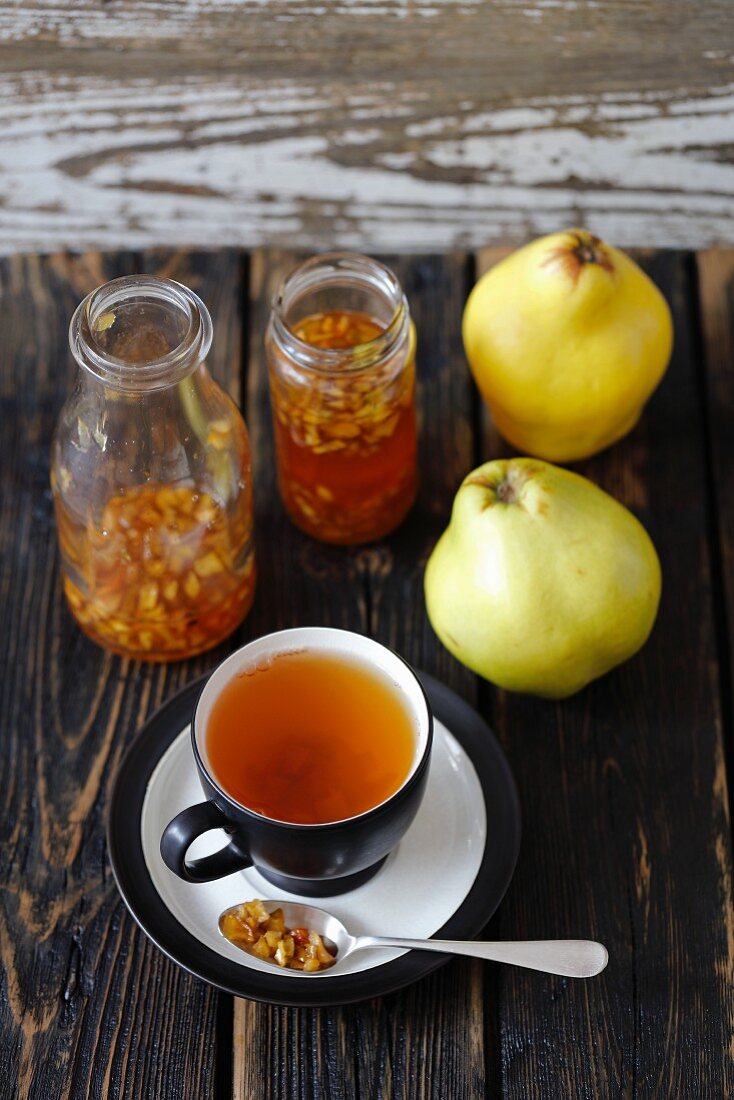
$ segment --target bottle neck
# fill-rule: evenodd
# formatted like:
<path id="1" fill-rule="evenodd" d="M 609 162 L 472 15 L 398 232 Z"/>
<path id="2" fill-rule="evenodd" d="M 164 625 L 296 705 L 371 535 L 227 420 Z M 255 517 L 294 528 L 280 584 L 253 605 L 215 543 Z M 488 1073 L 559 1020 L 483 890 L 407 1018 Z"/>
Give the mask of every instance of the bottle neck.
<path id="1" fill-rule="evenodd" d="M 188 288 L 174 281 L 146 276 L 131 276 L 114 280 L 98 288 L 81 302 L 70 323 L 69 336 L 71 350 L 79 366 L 110 389 L 126 392 L 141 392 L 165 389 L 191 374 L 207 355 L 212 339 L 212 320 L 204 303 Z"/>

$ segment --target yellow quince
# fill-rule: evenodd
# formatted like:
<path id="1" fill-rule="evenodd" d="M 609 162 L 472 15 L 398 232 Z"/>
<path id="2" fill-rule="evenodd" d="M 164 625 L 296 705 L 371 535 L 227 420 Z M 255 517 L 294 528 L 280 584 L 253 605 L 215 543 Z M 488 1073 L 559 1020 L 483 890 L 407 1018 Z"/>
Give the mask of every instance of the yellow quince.
<path id="1" fill-rule="evenodd" d="M 504 689 L 553 698 L 569 696 L 637 652 L 647 639 L 656 617 L 661 591 L 661 570 L 655 547 L 642 525 L 625 507 L 588 480 L 568 470 L 534 459 L 521 457 L 490 462 L 469 473 L 456 494 L 450 523 L 429 557 L 425 574 L 425 595 L 429 619 L 440 640 L 461 663 Z"/>
<path id="2" fill-rule="evenodd" d="M 518 450 L 552 461 L 573 461 L 598 452 L 628 433 L 635 426 L 645 403 L 666 371 L 672 350 L 673 330 L 670 309 L 656 285 L 628 256 L 583 230 L 575 229 L 540 238 L 506 257 L 479 280 L 468 299 L 463 316 L 463 343 L 475 379 L 501 434 Z"/>

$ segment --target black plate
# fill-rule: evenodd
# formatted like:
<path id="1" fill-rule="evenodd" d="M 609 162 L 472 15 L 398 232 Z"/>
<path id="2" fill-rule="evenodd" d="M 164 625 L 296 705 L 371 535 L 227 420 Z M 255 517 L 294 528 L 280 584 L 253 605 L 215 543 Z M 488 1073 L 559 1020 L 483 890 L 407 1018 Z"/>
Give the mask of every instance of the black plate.
<path id="1" fill-rule="evenodd" d="M 150 777 L 164 752 L 190 720 L 194 703 L 204 682 L 204 678 L 187 686 L 149 719 L 127 752 L 118 771 L 109 808 L 107 839 L 111 865 L 122 897 L 138 925 L 166 955 L 194 975 L 230 994 L 281 1005 L 330 1006 L 361 1001 L 392 992 L 421 978 L 448 962 L 451 956 L 411 952 L 391 962 L 361 972 L 314 982 L 284 982 L 282 977 L 235 965 L 199 941 L 168 910 L 150 879 L 143 855 L 140 825 L 143 802 Z M 468 939 L 477 936 L 496 910 L 510 882 L 518 856 L 520 840 L 520 808 L 514 780 L 504 754 L 488 726 L 471 707 L 447 687 L 425 673 L 419 673 L 435 715 L 455 735 L 474 765 L 484 794 L 487 818 L 487 840 L 482 862 L 471 889 L 450 919 L 435 934 L 435 938 Z"/>

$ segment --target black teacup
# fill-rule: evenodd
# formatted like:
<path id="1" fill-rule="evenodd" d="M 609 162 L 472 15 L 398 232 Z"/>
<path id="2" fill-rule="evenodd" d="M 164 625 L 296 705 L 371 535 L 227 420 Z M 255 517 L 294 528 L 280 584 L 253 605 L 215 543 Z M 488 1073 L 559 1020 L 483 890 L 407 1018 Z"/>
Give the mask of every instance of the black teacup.
<path id="1" fill-rule="evenodd" d="M 310 896 L 327 896 L 353 889 L 372 876 L 406 831 L 415 816 L 425 790 L 432 743 L 433 721 L 427 698 L 415 673 L 399 656 L 373 640 L 355 633 L 331 628 L 298 628 L 268 635 L 254 641 L 234 653 L 217 668 L 206 683 L 196 704 L 191 727 L 192 746 L 201 784 L 208 800 L 183 810 L 168 824 L 161 839 L 161 854 L 166 865 L 184 880 L 196 883 L 211 881 L 254 865 L 263 876 L 283 891 Z M 397 687 L 414 724 L 415 740 L 412 765 L 401 787 L 385 801 L 351 818 L 319 824 L 297 824 L 268 818 L 237 802 L 216 780 L 208 763 L 205 734 L 213 705 L 226 683 L 258 662 L 297 649 L 348 657 L 385 676 Z M 185 857 L 195 838 L 212 829 L 223 829 L 229 837 L 228 845 L 211 855 L 191 861 Z"/>

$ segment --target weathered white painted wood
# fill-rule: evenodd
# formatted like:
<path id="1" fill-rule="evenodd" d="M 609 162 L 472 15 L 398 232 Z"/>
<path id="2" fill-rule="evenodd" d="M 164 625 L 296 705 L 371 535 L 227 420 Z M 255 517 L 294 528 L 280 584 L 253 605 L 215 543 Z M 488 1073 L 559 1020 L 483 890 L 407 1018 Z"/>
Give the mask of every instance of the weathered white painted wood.
<path id="1" fill-rule="evenodd" d="M 0 251 L 191 244 L 207 246 L 273 244 L 321 249 L 332 245 L 414 251 L 507 242 L 581 221 L 618 244 L 699 245 L 734 241 L 734 5 L 716 0 L 702 6 L 691 0 L 410 0 L 145 0 L 0 2 Z"/>

